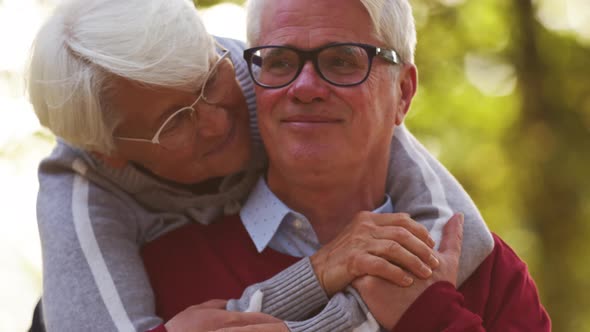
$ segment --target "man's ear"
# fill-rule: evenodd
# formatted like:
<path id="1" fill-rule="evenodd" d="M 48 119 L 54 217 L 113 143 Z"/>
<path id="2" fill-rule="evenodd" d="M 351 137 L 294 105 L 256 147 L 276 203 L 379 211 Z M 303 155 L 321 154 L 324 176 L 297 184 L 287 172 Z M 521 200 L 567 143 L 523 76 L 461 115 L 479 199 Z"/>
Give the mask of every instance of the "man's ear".
<path id="1" fill-rule="evenodd" d="M 98 152 L 91 152 L 92 155 L 98 159 L 102 161 L 107 165 L 113 168 L 122 168 L 126 166 L 128 162 L 127 160 L 120 157 L 115 154 L 111 155 L 106 155 L 102 153 Z"/>
<path id="2" fill-rule="evenodd" d="M 406 115 L 409 110 L 412 100 L 417 90 L 418 76 L 417 69 L 414 64 L 403 64 L 400 70 L 398 81 L 400 94 L 399 99 L 399 103 L 395 119 L 395 123 L 397 126 L 401 125 Z"/>

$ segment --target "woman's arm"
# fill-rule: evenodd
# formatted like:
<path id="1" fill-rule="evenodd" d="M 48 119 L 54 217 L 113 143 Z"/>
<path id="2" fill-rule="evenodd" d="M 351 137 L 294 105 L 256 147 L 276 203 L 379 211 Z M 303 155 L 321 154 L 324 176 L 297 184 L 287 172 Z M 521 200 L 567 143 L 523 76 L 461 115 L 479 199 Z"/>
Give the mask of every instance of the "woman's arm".
<path id="1" fill-rule="evenodd" d="M 75 165 L 84 165 L 72 159 L 58 161 L 47 161 L 41 165 L 39 174 L 40 185 L 37 203 L 37 216 L 43 256 L 43 293 L 42 298 L 45 323 L 48 331 L 76 331 L 91 330 L 116 331 L 145 330 L 160 323 L 161 319 L 155 315 L 153 294 L 139 254 L 134 216 L 120 199 L 89 182 Z"/>
<path id="2" fill-rule="evenodd" d="M 435 241 L 439 243 L 441 238 L 443 227 L 453 214 L 460 212 L 464 215 L 463 246 L 459 268 L 458 286 L 463 283 L 493 250 L 494 242 L 489 230 L 473 201 L 460 184 L 438 160 L 431 155 L 403 124 L 395 129 L 394 135 L 391 146 L 391 157 L 388 175 L 387 192 L 391 197 L 396 211 L 409 213 L 412 218 L 426 227 Z"/>

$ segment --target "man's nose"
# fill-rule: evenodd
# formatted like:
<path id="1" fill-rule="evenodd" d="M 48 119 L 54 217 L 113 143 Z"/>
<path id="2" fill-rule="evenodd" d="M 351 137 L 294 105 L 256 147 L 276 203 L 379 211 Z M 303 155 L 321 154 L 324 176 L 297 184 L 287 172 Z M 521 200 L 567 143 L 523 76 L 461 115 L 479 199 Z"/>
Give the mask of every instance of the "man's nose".
<path id="1" fill-rule="evenodd" d="M 202 102 L 198 107 L 197 135 L 204 138 L 221 136 L 227 133 L 230 127 L 230 120 L 228 112 L 225 108 L 214 105 L 210 105 Z"/>
<path id="2" fill-rule="evenodd" d="M 316 70 L 312 62 L 308 61 L 304 65 L 298 77 L 289 85 L 288 96 L 304 103 L 310 103 L 316 101 L 324 100 L 328 97 L 329 91 L 328 82 L 322 79 L 320 75 Z"/>

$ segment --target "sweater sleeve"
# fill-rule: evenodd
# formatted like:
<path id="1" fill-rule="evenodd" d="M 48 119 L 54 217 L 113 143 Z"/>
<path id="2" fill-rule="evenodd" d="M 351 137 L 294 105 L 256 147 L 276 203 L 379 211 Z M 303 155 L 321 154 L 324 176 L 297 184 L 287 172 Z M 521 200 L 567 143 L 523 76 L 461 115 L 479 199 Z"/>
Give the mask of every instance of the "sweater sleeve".
<path id="1" fill-rule="evenodd" d="M 289 329 L 294 332 L 345 332 L 349 331 L 378 332 L 381 328 L 379 324 L 372 315 L 359 294 L 355 289 L 349 286 L 345 290 L 334 295 L 320 313 L 306 320 L 285 322 Z"/>
<path id="2" fill-rule="evenodd" d="M 508 246 L 496 237 L 496 246 L 493 252 L 458 291 L 452 284 L 444 282 L 436 283 L 427 289 L 412 305 L 404 314 L 394 329 L 395 332 L 410 331 L 462 331 L 466 332 L 487 331 L 508 332 L 515 331 L 548 332 L 552 330 L 549 316 L 540 302 L 537 289 L 525 265 Z"/>
<path id="3" fill-rule="evenodd" d="M 309 258 L 304 258 L 266 281 L 249 286 L 243 293 L 241 298 L 237 300 L 233 299 L 228 301 L 226 308 L 231 311 L 254 312 L 262 312 L 283 320 L 300 320 L 305 318 L 310 314 L 323 306 L 328 302 L 328 298 L 325 292 L 322 288 L 313 271 Z"/>
<path id="4" fill-rule="evenodd" d="M 445 282 L 441 282 L 433 285 L 426 290 L 413 304 L 404 315 L 393 331 L 395 332 L 408 331 L 463 331 L 468 332 L 485 331 L 482 325 L 482 321 L 481 317 L 465 308 L 463 296 L 456 290 L 452 284 Z M 423 318 L 428 316 L 428 320 Z"/>
<path id="5" fill-rule="evenodd" d="M 386 189 L 392 199 L 396 211 L 409 213 L 413 219 L 427 227 L 432 237 L 439 244 L 444 226 L 454 213 L 462 212 L 465 218 L 462 255 L 460 261 L 458 281 L 459 286 L 473 272 L 492 250 L 494 245 L 491 234 L 477 208 L 469 196 L 458 182 L 439 161 L 435 159 L 403 124 L 395 129 L 391 145 L 391 155 Z"/>
<path id="6" fill-rule="evenodd" d="M 340 292 L 334 295 L 320 313 L 306 320 L 298 321 L 284 321 L 291 332 L 347 332 L 352 331 L 373 332 L 377 332 L 381 329 L 378 323 L 373 317 L 357 292 L 354 288 L 348 287 L 344 292 Z M 153 328 L 145 332 L 167 332 L 163 323 Z"/>
<path id="7" fill-rule="evenodd" d="M 155 314 L 153 295 L 139 255 L 133 224 L 133 217 L 121 200 L 96 188 L 79 172 L 74 171 L 76 165 L 83 172 L 83 165 L 77 160 L 61 164 L 45 162 L 39 170 L 40 185 L 37 202 L 37 214 L 43 259 L 43 293 L 42 300 L 45 323 L 48 331 L 120 331 L 145 330 L 162 322 Z M 67 163 L 74 168 L 67 168 Z"/>
<path id="8" fill-rule="evenodd" d="M 294 332 L 345 332 L 357 327 L 362 326 L 364 332 L 379 332 L 379 325 L 372 315 L 360 296 L 354 288 L 348 286 L 345 291 L 337 293 L 329 300 L 316 278 L 308 258 L 304 258 L 295 264 L 284 270 L 270 279 L 250 286 L 244 291 L 241 298 L 229 300 L 226 309 L 231 311 L 254 312 L 262 312 L 286 321 L 287 327 Z M 309 316 L 323 307 L 321 311 L 315 315 Z"/>

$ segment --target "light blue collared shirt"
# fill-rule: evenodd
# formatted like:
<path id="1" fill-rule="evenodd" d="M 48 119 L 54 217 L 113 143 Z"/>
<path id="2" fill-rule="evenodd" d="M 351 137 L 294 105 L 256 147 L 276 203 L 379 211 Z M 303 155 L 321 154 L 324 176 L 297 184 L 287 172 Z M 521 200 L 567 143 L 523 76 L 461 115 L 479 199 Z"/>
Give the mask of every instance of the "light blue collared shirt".
<path id="1" fill-rule="evenodd" d="M 301 214 L 288 208 L 267 186 L 265 179 L 261 177 L 250 194 L 247 201 L 240 212 L 242 222 L 259 252 L 261 252 L 267 247 L 287 255 L 298 257 L 305 257 L 313 255 L 321 246 L 316 234 L 307 218 Z M 378 213 L 390 213 L 394 211 L 390 197 L 385 194 L 385 202 L 373 212 Z"/>

